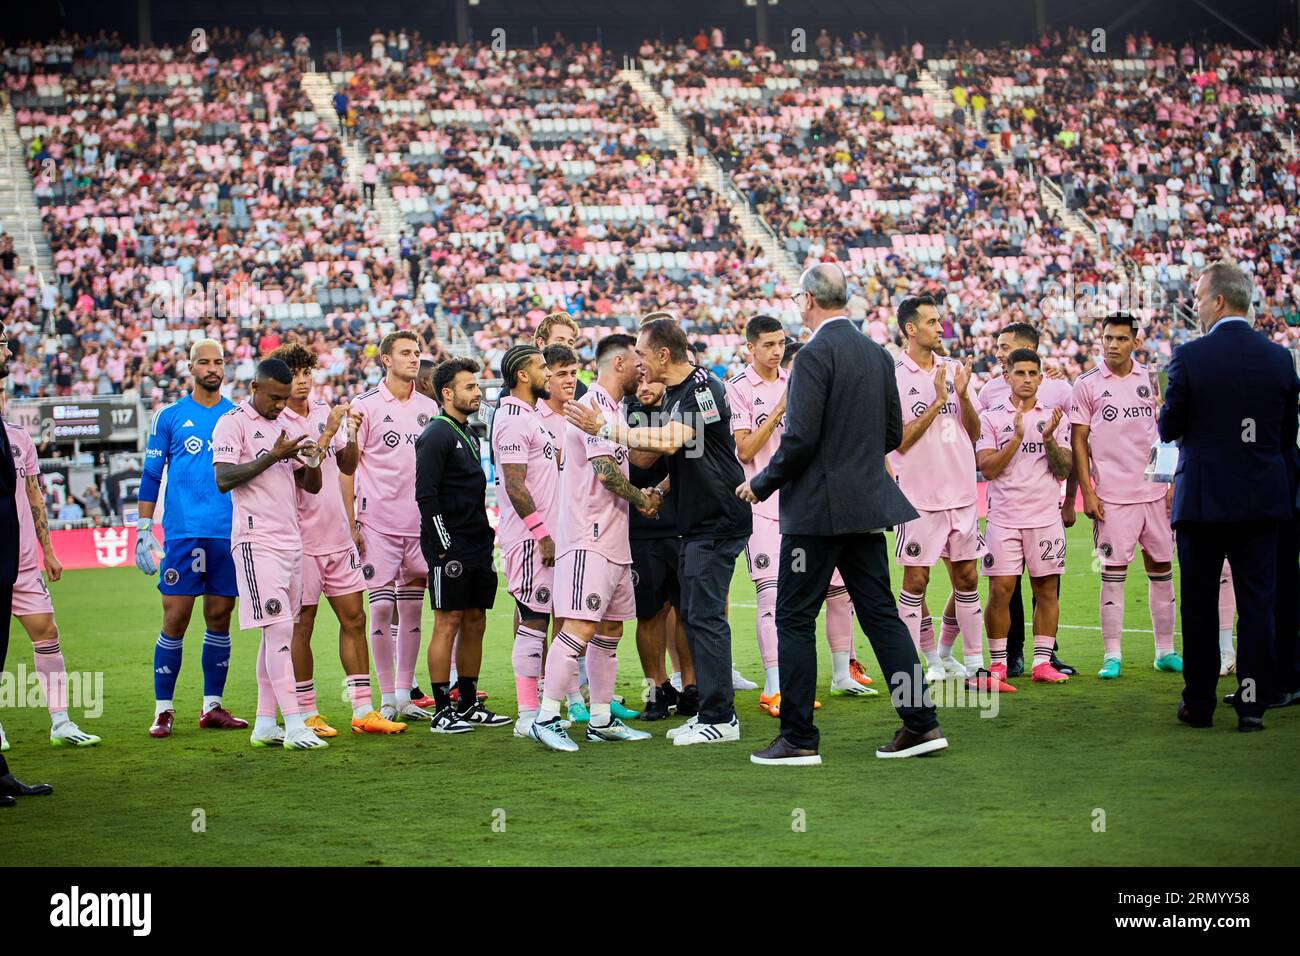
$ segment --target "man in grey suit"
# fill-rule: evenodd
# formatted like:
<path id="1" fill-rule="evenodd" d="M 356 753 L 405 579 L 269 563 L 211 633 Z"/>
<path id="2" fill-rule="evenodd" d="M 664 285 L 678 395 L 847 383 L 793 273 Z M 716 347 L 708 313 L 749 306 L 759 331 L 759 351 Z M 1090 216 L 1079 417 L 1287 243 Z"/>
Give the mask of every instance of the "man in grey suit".
<path id="1" fill-rule="evenodd" d="M 846 316 L 847 280 L 838 264 L 821 264 L 804 272 L 795 299 L 802 321 L 814 334 L 794 360 L 787 389 L 786 431 L 769 466 L 736 490 L 739 497 L 753 504 L 780 490 L 781 545 L 776 618 L 782 697 L 780 734 L 768 748 L 751 756 L 755 764 L 820 764 L 819 737 L 813 718 L 817 662 L 815 622 L 835 567 L 840 570 L 860 621 L 881 666 L 904 724 L 890 743 L 877 749 L 877 757 L 914 757 L 948 747 L 926 693 L 913 642 L 899 617 L 891 587 L 884 530 L 918 516 L 886 471 L 885 454 L 899 446 L 903 431 L 893 360 L 885 350 L 858 332 Z"/>

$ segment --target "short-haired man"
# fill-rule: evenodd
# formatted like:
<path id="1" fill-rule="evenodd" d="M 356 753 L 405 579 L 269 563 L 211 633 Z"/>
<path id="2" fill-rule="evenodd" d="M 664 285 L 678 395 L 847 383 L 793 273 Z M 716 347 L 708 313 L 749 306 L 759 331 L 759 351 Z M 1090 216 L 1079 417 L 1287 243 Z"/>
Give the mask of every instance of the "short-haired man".
<path id="1" fill-rule="evenodd" d="M 1155 414 L 1159 404 L 1158 382 L 1151 369 L 1132 359 L 1138 340 L 1136 320 L 1126 313 L 1107 315 L 1102 328 L 1103 362 L 1075 381 L 1070 416 L 1074 468 L 1083 496 L 1085 514 L 1093 521 L 1094 549 L 1101 563 L 1100 618 L 1104 651 L 1100 679 L 1114 679 L 1120 676 L 1127 567 L 1140 543 L 1148 581 L 1149 605 L 1156 647 L 1154 669 L 1181 674 L 1182 662 L 1174 647 L 1175 606 L 1172 563 L 1175 544 L 1168 514 L 1172 505 L 1172 485 L 1145 480 L 1144 474 L 1151 447 L 1158 439 Z"/>
<path id="2" fill-rule="evenodd" d="M 546 315 L 539 324 L 534 337 L 534 344 L 544 352 L 552 346 L 562 346 L 576 353 L 580 330 L 577 324 L 567 312 L 560 311 Z M 576 379 L 574 399 L 581 399 L 587 391 L 587 386 L 580 379 Z"/>
<path id="3" fill-rule="evenodd" d="M 1000 686 L 1006 683 L 1008 607 L 1015 581 L 1028 569 L 1035 599 L 1033 681 L 1062 684 L 1070 679 L 1050 664 L 1059 618 L 1058 580 L 1065 567 L 1066 541 L 1058 504 L 1059 484 L 1071 470 L 1068 424 L 1059 408 L 1047 409 L 1037 397 L 1042 374 L 1038 354 L 1023 348 L 1009 354 L 1004 368 L 1012 391 L 1008 401 L 982 412 L 980 438 L 976 448 L 976 463 L 988 482 L 988 516 L 985 533 L 987 552 L 982 559 L 982 573 L 991 579 L 986 621 L 991 661 L 989 670 Z"/>

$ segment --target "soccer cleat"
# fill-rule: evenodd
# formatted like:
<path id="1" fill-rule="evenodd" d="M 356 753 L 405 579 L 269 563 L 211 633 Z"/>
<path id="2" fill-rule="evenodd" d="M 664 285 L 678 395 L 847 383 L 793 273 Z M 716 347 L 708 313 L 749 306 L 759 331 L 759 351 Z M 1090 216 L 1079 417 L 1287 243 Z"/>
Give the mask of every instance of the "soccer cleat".
<path id="1" fill-rule="evenodd" d="M 1019 677 L 1024 675 L 1024 659 L 1022 655 L 1017 655 L 1009 658 L 1007 664 L 1003 665 L 1005 672 L 1004 677 Z"/>
<path id="2" fill-rule="evenodd" d="M 153 723 L 149 729 L 149 736 L 156 738 L 163 738 L 171 736 L 175 714 L 174 710 L 168 709 L 156 715 Z"/>
<path id="3" fill-rule="evenodd" d="M 459 704 L 459 687 L 452 687 L 449 691 L 448 696 L 450 701 L 454 704 Z M 476 690 L 476 697 L 479 702 L 485 701 L 488 697 L 487 692 L 480 690 Z M 429 705 L 420 705 L 424 707 Z"/>
<path id="4" fill-rule="evenodd" d="M 873 683 L 872 679 L 865 671 L 865 670 L 856 658 L 851 658 L 849 668 L 851 678 L 864 685 L 869 685 Z"/>
<path id="5" fill-rule="evenodd" d="M 832 683 L 830 692 L 832 696 L 847 696 L 854 697 L 877 696 L 878 692 L 875 688 L 867 686 L 858 682 L 850 674 L 850 677 Z"/>
<path id="6" fill-rule="evenodd" d="M 396 715 L 394 719 L 400 719 L 413 722 L 430 719 L 431 715 L 430 712 L 417 705 L 412 701 L 404 704 L 396 708 Z"/>
<path id="7" fill-rule="evenodd" d="M 648 732 L 634 729 L 627 726 L 619 718 L 612 718 L 610 723 L 602 727 L 598 727 L 588 723 L 586 728 L 585 737 L 588 742 L 631 741 L 650 739 L 653 735 Z"/>
<path id="8" fill-rule="evenodd" d="M 748 691 L 757 689 L 758 685 L 744 677 L 739 671 L 733 668 L 732 671 L 733 690 Z"/>
<path id="9" fill-rule="evenodd" d="M 1014 693 L 1018 690 L 990 669 L 978 668 L 975 673 L 966 679 L 965 688 L 976 691 L 987 690 L 1000 693 Z"/>
<path id="10" fill-rule="evenodd" d="M 320 714 L 315 714 L 305 720 L 306 726 L 314 732 L 318 737 L 325 738 L 331 738 L 337 736 L 337 730 L 329 725 Z"/>
<path id="11" fill-rule="evenodd" d="M 254 748 L 278 747 L 283 745 L 286 739 L 285 732 L 283 728 L 277 725 L 272 733 L 262 736 L 255 733 L 250 736 L 250 742 Z"/>
<path id="12" fill-rule="evenodd" d="M 735 715 L 726 723 L 714 724 L 704 723 L 697 720 L 686 732 L 679 734 L 673 738 L 673 746 L 688 746 L 721 742 L 738 741 L 740 737 L 739 721 Z"/>
<path id="13" fill-rule="evenodd" d="M 436 710 L 437 706 L 435 699 L 421 692 L 419 697 L 412 694 L 411 703 L 421 709 L 428 711 Z"/>
<path id="14" fill-rule="evenodd" d="M 529 729 L 528 735 L 551 750 L 561 752 L 574 752 L 578 750 L 578 746 L 568 735 L 562 721 L 557 716 L 546 721 L 534 720 Z"/>
<path id="15" fill-rule="evenodd" d="M 760 695 L 759 704 L 760 709 L 765 711 L 771 716 L 776 717 L 780 716 L 781 693 L 779 691 L 770 697 L 766 695 Z M 820 701 L 814 700 L 814 710 L 818 710 L 823 707 Z"/>
<path id="16" fill-rule="evenodd" d="M 285 750 L 301 750 L 322 749 L 330 747 L 328 742 L 317 735 L 313 728 L 305 727 L 284 735 L 282 745 Z"/>
<path id="17" fill-rule="evenodd" d="M 681 672 L 675 672 L 670 675 L 670 685 L 676 690 L 680 692 L 683 690 L 682 677 Z"/>
<path id="18" fill-rule="evenodd" d="M 450 705 L 432 715 L 429 732 L 439 734 L 458 734 L 472 732 L 474 728 L 472 724 L 460 718 Z"/>
<path id="19" fill-rule="evenodd" d="M 2 725 L 0 725 L 0 752 L 7 752 L 10 748 L 9 738 L 6 736 Z"/>
<path id="20" fill-rule="evenodd" d="M 50 742 L 52 746 L 61 747 L 65 746 L 82 747 L 93 747 L 101 742 L 101 737 L 85 733 L 70 720 L 57 727 L 51 729 Z"/>
<path id="21" fill-rule="evenodd" d="M 616 698 L 611 701 L 611 714 L 614 718 L 625 721 L 637 719 L 640 715 L 639 711 L 632 710 L 625 706 L 624 702 Z"/>
<path id="22" fill-rule="evenodd" d="M 246 720 L 235 717 L 223 707 L 217 706 L 202 714 L 199 719 L 199 726 L 203 729 L 245 729 L 249 726 Z"/>
<path id="23" fill-rule="evenodd" d="M 373 710 L 361 718 L 352 718 L 351 727 L 354 734 L 370 733 L 375 734 L 396 734 L 404 732 L 408 725 L 403 722 L 396 722 L 384 717 L 377 711 Z"/>
<path id="24" fill-rule="evenodd" d="M 1054 650 L 1049 661 L 1055 670 L 1064 675 L 1069 676 L 1073 676 L 1077 673 L 1077 669 L 1060 659 Z"/>
<path id="25" fill-rule="evenodd" d="M 1033 667 L 1032 672 L 1032 681 L 1060 684 L 1068 682 L 1070 678 L 1055 668 L 1050 661 L 1045 661 Z"/>
<path id="26" fill-rule="evenodd" d="M 1183 673 L 1183 662 L 1180 656 L 1175 652 L 1170 652 L 1155 659 L 1153 666 L 1156 671 L 1172 673 Z"/>
<path id="27" fill-rule="evenodd" d="M 512 732 L 514 737 L 521 738 L 529 738 L 531 726 L 535 719 L 535 716 L 531 717 L 523 715 L 520 715 L 514 723 Z"/>
<path id="28" fill-rule="evenodd" d="M 945 678 L 965 678 L 967 675 L 967 669 L 965 664 L 956 660 L 951 654 L 945 657 L 941 657 L 941 661 L 945 674 Z"/>
<path id="29" fill-rule="evenodd" d="M 571 703 L 566 703 L 566 710 L 569 720 L 574 723 L 588 723 L 590 716 L 587 706 L 581 702 L 573 702 Z"/>
<path id="30" fill-rule="evenodd" d="M 927 665 L 925 679 L 927 683 L 942 683 L 947 679 L 948 675 L 944 666 L 940 663 Z"/>
<path id="31" fill-rule="evenodd" d="M 1107 680 L 1120 678 L 1121 674 L 1121 660 L 1118 658 L 1105 658 L 1097 676 L 1101 679 Z"/>
<path id="32" fill-rule="evenodd" d="M 1235 652 L 1225 654 L 1221 652 L 1221 668 L 1219 674 L 1222 677 L 1227 676 L 1236 672 L 1237 664 Z"/>
<path id="33" fill-rule="evenodd" d="M 511 725 L 512 721 L 507 715 L 498 714 L 485 708 L 481 702 L 476 701 L 467 711 L 456 711 L 456 719 L 474 726 L 495 727 Z"/>

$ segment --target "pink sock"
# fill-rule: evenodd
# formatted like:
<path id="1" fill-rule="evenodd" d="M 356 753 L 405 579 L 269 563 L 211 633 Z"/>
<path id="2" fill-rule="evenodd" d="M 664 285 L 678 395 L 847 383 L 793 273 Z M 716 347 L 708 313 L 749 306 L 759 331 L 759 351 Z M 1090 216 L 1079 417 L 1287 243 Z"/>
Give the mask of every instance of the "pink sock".
<path id="1" fill-rule="evenodd" d="M 776 667 L 778 662 L 777 635 L 775 621 L 777 582 L 773 580 L 756 583 L 757 608 L 756 612 L 758 643 L 764 669 Z"/>
<path id="2" fill-rule="evenodd" d="M 1100 607 L 1100 618 L 1105 658 L 1121 658 L 1121 651 L 1124 611 L 1124 599 L 1126 571 L 1103 570 L 1101 574 Z"/>
<path id="3" fill-rule="evenodd" d="M 515 676 L 517 695 L 517 704 L 520 711 L 535 711 L 538 706 L 538 681 L 541 675 L 542 655 L 545 638 L 545 633 L 521 624 L 516 632 L 512 655 L 512 665 Z"/>
<path id="4" fill-rule="evenodd" d="M 1233 589 L 1231 567 L 1225 562 L 1220 582 L 1219 601 L 1219 631 L 1226 631 L 1232 630 L 1236 613 L 1235 593 Z"/>
<path id="5" fill-rule="evenodd" d="M 585 654 L 586 646 L 581 640 L 562 631 L 555 636 L 546 659 L 544 696 L 546 700 L 558 703 L 565 701 L 569 693 L 578 690 L 578 661 Z"/>
<path id="6" fill-rule="evenodd" d="M 988 640 L 990 655 L 990 666 L 1000 666 L 1005 667 L 1007 663 L 1007 638 L 998 639 L 990 638 Z"/>
<path id="7" fill-rule="evenodd" d="M 953 648 L 956 642 L 960 629 L 955 616 L 943 615 L 941 619 L 939 649 L 941 657 L 951 656 Z"/>
<path id="8" fill-rule="evenodd" d="M 922 618 L 920 625 L 919 642 L 922 653 L 934 653 L 936 650 L 936 643 L 932 618 L 928 616 Z"/>
<path id="9" fill-rule="evenodd" d="M 314 688 L 314 680 L 299 681 L 295 685 L 295 693 L 300 712 L 309 715 L 317 712 L 316 696 Z"/>
<path id="10" fill-rule="evenodd" d="M 831 587 L 828 591 L 826 601 L 826 635 L 831 653 L 853 653 L 853 626 L 852 621 L 853 605 L 845 587 Z"/>
<path id="11" fill-rule="evenodd" d="M 414 676 L 421 646 L 421 615 L 424 592 L 422 588 L 407 586 L 396 589 L 396 610 L 398 625 L 396 686 L 408 692 L 414 683 Z"/>
<path id="12" fill-rule="evenodd" d="M 588 643 L 587 666 L 591 704 L 608 706 L 612 700 L 616 684 L 617 666 L 617 649 L 619 638 L 597 635 Z"/>
<path id="13" fill-rule="evenodd" d="M 395 641 L 392 630 L 395 613 L 395 589 L 391 587 L 382 587 L 370 590 L 370 640 L 375 670 L 382 694 L 393 694 L 395 686 Z"/>
<path id="14" fill-rule="evenodd" d="M 1153 575 L 1149 577 L 1149 600 L 1157 657 L 1174 652 L 1175 602 L 1171 571 L 1161 575 Z"/>
<path id="15" fill-rule="evenodd" d="M 267 642 L 265 632 L 259 640 L 256 656 L 256 672 L 258 691 L 256 713 L 257 717 L 269 717 L 274 719 L 276 714 L 276 701 L 274 689 L 267 666 L 265 648 Z"/>
<path id="16" fill-rule="evenodd" d="M 1051 636 L 1039 635 L 1034 635 L 1034 643 L 1033 666 L 1038 666 L 1039 664 L 1049 662 L 1052 654 L 1055 643 L 1055 638 Z"/>
<path id="17" fill-rule="evenodd" d="M 922 650 L 921 637 L 923 596 L 902 590 L 899 595 L 898 608 L 900 617 L 907 628 L 918 651 Z"/>
<path id="18" fill-rule="evenodd" d="M 978 591 L 954 591 L 954 620 L 962 636 L 964 662 L 968 665 L 982 666 L 983 661 L 982 637 L 984 630 L 984 623 Z M 947 618 L 943 627 L 947 629 Z"/>
<path id="19" fill-rule="evenodd" d="M 292 621 L 283 621 L 263 628 L 262 648 L 266 659 L 266 669 L 276 702 L 282 715 L 288 716 L 302 712 L 296 696 L 291 650 L 293 627 Z"/>
<path id="20" fill-rule="evenodd" d="M 55 639 L 33 644 L 35 664 L 38 680 L 46 696 L 48 709 L 51 714 L 67 710 L 67 677 L 59 640 Z"/>
<path id="21" fill-rule="evenodd" d="M 353 709 L 362 707 L 373 708 L 370 674 L 348 674 L 345 681 L 351 703 Z"/>

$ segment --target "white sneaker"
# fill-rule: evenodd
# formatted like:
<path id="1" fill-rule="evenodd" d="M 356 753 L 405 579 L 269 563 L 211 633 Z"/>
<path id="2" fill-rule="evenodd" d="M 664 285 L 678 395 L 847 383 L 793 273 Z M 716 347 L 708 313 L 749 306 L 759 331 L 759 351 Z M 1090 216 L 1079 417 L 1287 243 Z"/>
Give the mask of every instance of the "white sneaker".
<path id="1" fill-rule="evenodd" d="M 321 749 L 329 747 L 328 741 L 317 736 L 312 728 L 305 727 L 283 735 L 283 748 L 287 750 L 300 750 Z"/>
<path id="2" fill-rule="evenodd" d="M 691 716 L 685 723 L 674 728 L 670 729 L 666 732 L 666 737 L 671 740 L 679 736 L 692 730 L 698 721 L 696 716 Z"/>
<path id="3" fill-rule="evenodd" d="M 69 720 L 57 727 L 52 727 L 50 737 L 51 746 L 93 747 L 101 742 L 101 737 L 85 733 L 74 723 Z"/>
<path id="4" fill-rule="evenodd" d="M 1221 667 L 1219 677 L 1227 676 L 1236 672 L 1236 665 L 1237 663 L 1236 652 L 1226 654 L 1221 653 Z"/>
<path id="5" fill-rule="evenodd" d="M 956 660 L 952 655 L 941 657 L 940 661 L 944 669 L 946 678 L 959 678 L 963 679 L 968 676 L 967 669 L 965 664 Z"/>
<path id="6" fill-rule="evenodd" d="M 259 736 L 255 731 L 250 737 L 251 744 L 255 748 L 278 747 L 283 745 L 286 738 L 284 728 L 278 725 L 272 732 L 264 736 Z M 314 738 L 314 731 L 312 735 Z"/>
<path id="7" fill-rule="evenodd" d="M 841 680 L 832 682 L 831 689 L 833 695 L 854 696 L 873 696 L 878 695 L 878 691 L 874 688 L 859 683 L 851 677 L 846 677 Z"/>
<path id="8" fill-rule="evenodd" d="M 429 711 L 422 708 L 409 701 L 396 708 L 395 711 L 398 716 L 394 718 L 388 718 L 402 721 L 418 721 L 431 719 L 432 715 Z"/>
<path id="9" fill-rule="evenodd" d="M 946 680 L 948 675 L 942 663 L 937 664 L 932 664 L 928 665 L 925 678 L 927 683 L 940 683 Z"/>
<path id="10" fill-rule="evenodd" d="M 453 707 L 449 705 L 431 716 L 430 733 L 441 734 L 458 734 L 471 732 L 475 729 L 472 724 L 458 716 Z"/>
<path id="11" fill-rule="evenodd" d="M 739 671 L 733 668 L 732 673 L 733 690 L 748 691 L 757 689 L 758 685 L 744 677 Z"/>
<path id="12" fill-rule="evenodd" d="M 729 722 L 717 724 L 696 723 L 689 732 L 681 734 L 674 738 L 673 742 L 675 746 L 688 746 L 698 744 L 706 744 L 719 742 L 738 741 L 740 737 L 738 717 L 733 716 Z"/>

